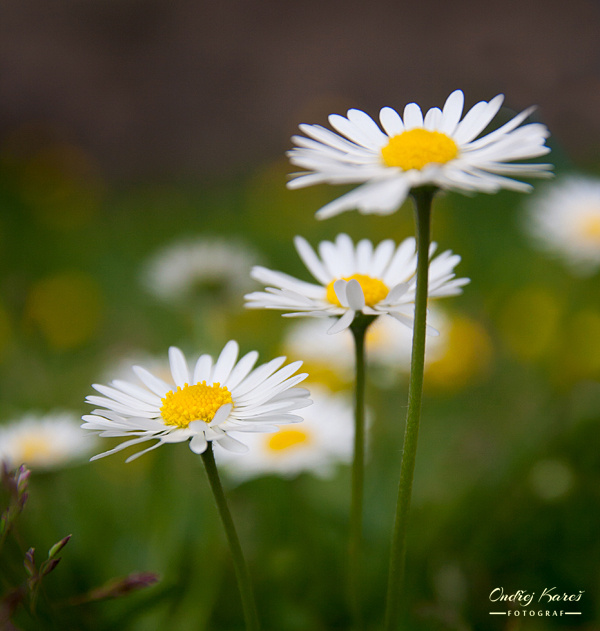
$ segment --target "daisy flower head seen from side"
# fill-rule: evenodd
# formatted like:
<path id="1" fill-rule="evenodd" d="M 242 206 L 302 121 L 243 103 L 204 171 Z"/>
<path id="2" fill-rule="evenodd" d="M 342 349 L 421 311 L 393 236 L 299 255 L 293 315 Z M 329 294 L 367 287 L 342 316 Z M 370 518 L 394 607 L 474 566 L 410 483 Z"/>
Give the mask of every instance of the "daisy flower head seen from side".
<path id="1" fill-rule="evenodd" d="M 528 201 L 525 218 L 525 229 L 532 236 L 539 247 L 562 258 L 574 273 L 582 275 L 592 274 L 600 268 L 600 179 L 579 175 L 570 175 L 546 187 Z"/>
<path id="2" fill-rule="evenodd" d="M 414 238 L 408 238 L 398 246 L 391 240 L 384 240 L 375 248 L 370 240 L 363 239 L 355 245 L 347 234 L 339 234 L 334 242 L 324 241 L 318 245 L 319 256 L 303 237 L 295 237 L 295 246 L 302 260 L 319 284 L 308 283 L 281 272 L 258 266 L 253 268 L 251 274 L 253 278 L 267 285 L 265 292 L 253 292 L 245 296 L 247 308 L 278 309 L 291 312 L 283 316 L 339 317 L 327 332 L 333 334 L 348 328 L 358 314 L 374 317 L 388 314 L 409 327 L 413 327 L 416 284 L 416 246 Z M 462 294 L 462 287 L 470 281 L 466 278 L 455 278 L 454 269 L 461 257 L 448 250 L 433 258 L 436 244 L 432 244 L 430 250 L 428 297 L 435 298 Z"/>
<path id="3" fill-rule="evenodd" d="M 204 453 L 209 440 L 215 442 L 225 449 L 242 452 L 247 450 L 246 445 L 230 435 L 229 431 L 244 432 L 276 432 L 279 425 L 301 421 L 302 417 L 291 413 L 312 403 L 307 389 L 295 387 L 307 377 L 307 373 L 295 374 L 303 362 L 297 361 L 283 367 L 286 357 L 280 357 L 254 368 L 259 353 L 251 351 L 238 360 L 239 346 L 234 340 L 225 345 L 215 363 L 210 355 L 201 355 L 193 367 L 189 366 L 182 351 L 174 346 L 169 349 L 171 379 L 169 383 L 138 366 L 132 368 L 142 385 L 114 379 L 110 386 L 94 384 L 94 389 L 104 396 L 91 395 L 86 398 L 87 403 L 100 407 L 84 417 L 83 428 L 91 430 L 103 437 L 125 437 L 129 439 L 112 449 L 95 456 L 91 460 L 106 456 L 150 440 L 157 441 L 149 447 L 129 457 L 128 462 L 149 451 L 167 443 L 189 442 L 190 449 L 197 454 Z"/>
<path id="4" fill-rule="evenodd" d="M 287 187 L 293 189 L 321 183 L 362 185 L 321 208 L 316 217 L 326 218 L 354 208 L 365 214 L 389 214 L 398 209 L 413 188 L 428 186 L 454 191 L 495 193 L 501 189 L 529 192 L 531 186 L 512 177 L 547 177 L 551 168 L 550 164 L 518 163 L 514 162 L 543 156 L 551 150 L 544 143 L 549 134 L 545 125 L 538 123 L 522 124 L 534 109 L 527 109 L 490 133 L 480 136 L 499 111 L 504 95 L 475 104 L 463 117 L 464 97 L 462 90 L 455 90 L 447 99 L 442 109 L 434 107 L 424 114 L 416 103 L 409 103 L 404 109 L 402 116 L 389 106 L 381 109 L 379 117 L 380 127 L 368 114 L 356 109 L 348 110 L 346 117 L 336 114 L 329 115 L 329 122 L 337 133 L 319 125 L 301 124 L 300 129 L 306 136 L 293 136 L 294 148 L 288 152 L 290 163 L 305 170 L 294 174 Z"/>

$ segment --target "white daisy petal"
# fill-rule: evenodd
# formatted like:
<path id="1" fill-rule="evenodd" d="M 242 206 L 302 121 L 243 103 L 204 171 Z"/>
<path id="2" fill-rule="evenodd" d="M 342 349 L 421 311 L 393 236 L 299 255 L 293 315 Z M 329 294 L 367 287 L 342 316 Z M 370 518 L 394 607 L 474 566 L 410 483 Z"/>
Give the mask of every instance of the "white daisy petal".
<path id="1" fill-rule="evenodd" d="M 303 262 L 314 277 L 323 284 L 327 284 L 331 279 L 331 278 L 324 266 L 306 240 L 299 236 L 294 237 L 294 244 Z"/>
<path id="2" fill-rule="evenodd" d="M 156 413 L 158 410 L 156 403 L 151 404 L 139 399 L 139 398 L 124 393 L 114 388 L 97 384 L 93 384 L 92 387 L 99 392 L 109 398 L 119 402 L 133 409 L 140 409 L 146 412 Z M 160 400 L 158 403 L 158 407 L 160 407 Z"/>
<path id="3" fill-rule="evenodd" d="M 474 114 L 472 120 L 468 120 L 469 112 L 463 121 L 459 126 L 454 136 L 455 141 L 460 144 L 467 143 L 484 130 L 498 112 L 504 99 L 504 95 L 498 95 L 489 102 L 485 104 L 480 113 Z"/>
<path id="4" fill-rule="evenodd" d="M 284 357 L 278 357 L 263 365 L 253 370 L 235 389 L 235 393 L 237 397 L 241 396 L 249 392 L 261 384 L 277 370 L 284 362 L 286 358 Z"/>
<path id="5" fill-rule="evenodd" d="M 380 121 L 388 136 L 392 137 L 392 136 L 400 134 L 405 130 L 404 124 L 399 114 L 393 109 L 389 107 L 383 107 L 380 112 Z"/>
<path id="6" fill-rule="evenodd" d="M 302 132 L 327 146 L 333 147 L 345 154 L 349 154 L 361 156 L 366 153 L 365 149 L 355 144 L 319 125 L 311 125 L 301 124 L 299 127 Z"/>
<path id="7" fill-rule="evenodd" d="M 394 211 L 405 201 L 411 184 L 404 179 L 386 179 L 368 182 L 331 202 L 322 207 L 316 214 L 317 219 L 323 219 L 331 217 L 356 207 L 362 214 L 388 214 Z"/>
<path id="8" fill-rule="evenodd" d="M 443 120 L 438 130 L 450 136 L 454 134 L 462 113 L 464 105 L 464 93 L 460 90 L 455 90 L 447 99 L 443 108 Z"/>
<path id="9" fill-rule="evenodd" d="M 403 117 L 404 123 L 406 130 L 410 130 L 419 127 L 423 127 L 423 116 L 420 107 L 415 103 L 410 103 L 405 106 Z"/>
<path id="10" fill-rule="evenodd" d="M 89 461 L 92 461 L 111 455 L 129 447 L 152 439 L 154 436 L 145 434 L 143 436 L 130 440 L 124 442 L 120 444 L 114 448 L 91 457 Z"/>
<path id="11" fill-rule="evenodd" d="M 424 119 L 424 123 L 423 124 L 424 128 L 433 131 L 437 130 L 443 120 L 443 116 L 442 111 L 438 108 L 431 108 L 427 113 Z"/>
<path id="12" fill-rule="evenodd" d="M 258 353 L 255 351 L 251 351 L 242 357 L 230 374 L 228 378 L 223 385 L 224 385 L 231 391 L 238 386 L 238 385 L 251 371 L 258 358 Z"/>
<path id="13" fill-rule="evenodd" d="M 371 141 L 379 146 L 387 145 L 388 139 L 384 132 L 383 134 L 373 119 L 364 112 L 356 109 L 350 109 L 347 114 L 348 118 L 355 126 L 359 128 L 368 136 Z"/>
<path id="14" fill-rule="evenodd" d="M 202 454 L 206 449 L 208 444 L 204 433 L 200 433 L 193 436 L 189 443 L 189 447 L 194 453 L 198 454 Z"/>
<path id="15" fill-rule="evenodd" d="M 331 335 L 338 333 L 348 328 L 354 319 L 355 313 L 353 310 L 347 310 L 342 317 L 337 320 L 337 322 L 330 327 L 327 332 L 330 336 Z"/>
<path id="16" fill-rule="evenodd" d="M 378 245 L 374 252 L 372 261 L 368 271 L 368 275 L 376 278 L 382 276 L 384 269 L 386 269 L 390 262 L 391 258 L 394 253 L 396 248 L 394 242 L 390 239 L 386 239 Z"/>
<path id="17" fill-rule="evenodd" d="M 339 115 L 334 114 L 329 116 L 329 121 L 332 127 L 352 141 L 361 146 L 372 149 L 376 149 L 380 146 L 377 141 L 369 132 L 364 130 L 363 125 L 359 126 L 349 119 Z M 351 111 L 347 113 L 351 115 Z"/>
<path id="18" fill-rule="evenodd" d="M 169 360 L 172 374 L 175 384 L 180 387 L 183 387 L 190 382 L 189 372 L 186 360 L 181 350 L 176 347 L 169 347 Z"/>
<path id="19" fill-rule="evenodd" d="M 229 403 L 220 407 L 215 414 L 210 424 L 211 427 L 217 425 L 219 425 L 226 421 L 232 409 L 233 405 Z"/>
<path id="20" fill-rule="evenodd" d="M 335 281 L 333 286 L 336 296 L 342 307 L 349 308 L 349 303 L 346 291 L 347 289 L 348 281 L 343 279 L 339 279 Z"/>
<path id="21" fill-rule="evenodd" d="M 152 374 L 142 367 L 138 366 L 133 366 L 132 369 L 138 377 L 148 388 L 162 399 L 169 390 L 171 390 L 171 386 L 162 380 Z"/>
<path id="22" fill-rule="evenodd" d="M 357 280 L 353 279 L 346 283 L 346 295 L 349 308 L 354 311 L 361 311 L 365 305 L 365 297 L 360 283 Z"/>
<path id="23" fill-rule="evenodd" d="M 192 382 L 195 384 L 199 383 L 203 381 L 207 381 L 207 382 L 211 380 L 212 366 L 212 357 L 205 354 L 200 356 L 196 363 L 194 370 Z"/>
<path id="24" fill-rule="evenodd" d="M 239 349 L 238 343 L 232 340 L 227 343 L 221 353 L 216 363 L 211 379 L 213 383 L 224 383 L 229 376 L 237 360 Z"/>
<path id="25" fill-rule="evenodd" d="M 121 380 L 114 380 L 112 383 L 113 386 L 121 391 L 149 404 L 160 407 L 161 405 L 161 399 L 152 393 L 140 387 Z"/>
<path id="26" fill-rule="evenodd" d="M 373 252 L 373 243 L 367 239 L 363 239 L 357 244 L 356 251 L 356 273 L 368 274 L 371 267 L 371 260 Z"/>
<path id="27" fill-rule="evenodd" d="M 156 449 L 162 445 L 162 441 L 157 441 L 156 443 L 147 448 L 128 457 L 125 461 L 125 463 L 129 463 L 133 461 L 143 455 L 155 449 Z"/>

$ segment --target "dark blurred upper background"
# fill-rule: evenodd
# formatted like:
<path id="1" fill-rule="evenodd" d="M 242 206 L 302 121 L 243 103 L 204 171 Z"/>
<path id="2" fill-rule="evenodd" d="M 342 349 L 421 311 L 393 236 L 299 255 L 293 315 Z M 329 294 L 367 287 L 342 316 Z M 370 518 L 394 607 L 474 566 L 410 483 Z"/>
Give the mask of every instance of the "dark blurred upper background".
<path id="1" fill-rule="evenodd" d="M 468 106 L 504 91 L 508 107 L 518 110 L 537 103 L 538 115 L 576 164 L 596 161 L 600 134 L 600 3 L 589 0 L 507 0 L 502 3 L 484 3 L 473 0 L 407 2 L 350 0 L 287 2 L 283 0 L 224 0 L 217 2 L 186 0 L 3 0 L 0 6 L 0 150 L 3 155 L 35 151 L 38 144 L 62 142 L 76 146 L 95 161 L 104 177 L 116 181 L 184 179 L 251 170 L 253 165 L 281 156 L 299 122 L 326 122 L 326 114 L 356 106 L 374 115 L 383 104 L 399 108 L 413 99 L 425 107 L 441 104 L 457 86 L 465 90 Z"/>

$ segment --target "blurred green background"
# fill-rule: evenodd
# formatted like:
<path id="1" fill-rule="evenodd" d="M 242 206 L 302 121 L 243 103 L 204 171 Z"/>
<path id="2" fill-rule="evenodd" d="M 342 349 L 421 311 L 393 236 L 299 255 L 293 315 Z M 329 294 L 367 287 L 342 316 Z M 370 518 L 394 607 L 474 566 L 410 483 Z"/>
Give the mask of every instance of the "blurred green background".
<path id="1" fill-rule="evenodd" d="M 325 122 L 327 113 L 358 106 L 374 114 L 381 105 L 440 105 L 452 89 L 463 87 L 469 105 L 504 91 L 511 109 L 540 103 L 536 118 L 549 125 L 557 174 L 576 171 L 599 174 L 598 6 L 588 3 L 506 3 L 492 12 L 465 1 L 443 8 L 426 2 L 418 9 L 400 3 L 292 5 L 234 2 L 222 4 L 115 2 L 6 3 L 2 8 L 0 163 L 0 424 L 29 413 L 65 409 L 83 415 L 92 383 L 108 381 L 124 357 L 165 355 L 169 345 L 179 345 L 190 355 L 218 352 L 230 337 L 239 340 L 243 352 L 258 348 L 264 361 L 281 352 L 287 322 L 275 312 L 244 312 L 242 298 L 218 307 L 209 299 L 167 305 L 153 297 L 140 280 L 148 258 L 175 240 L 197 236 L 242 239 L 271 267 L 309 280 L 291 244 L 296 233 L 315 243 L 343 231 L 355 238 L 402 239 L 414 233 L 410 205 L 389 217 L 365 217 L 353 212 L 319 223 L 313 213 L 343 188 L 286 191 L 288 137 L 300 122 Z M 495 196 L 440 196 L 434 212 L 434 239 L 463 256 L 457 274 L 473 279 L 462 296 L 443 302 L 449 317 L 463 323 L 444 362 L 428 370 L 408 544 L 405 630 L 508 631 L 555 629 L 600 629 L 600 455 L 600 295 L 597 275 L 576 278 L 559 261 L 534 250 L 522 230 L 524 196 L 505 192 Z M 29 502 L 0 558 L 3 587 L 24 579 L 22 557 L 29 545 L 41 552 L 72 532 L 60 566 L 47 578 L 38 620 L 21 611 L 14 623 L 21 629 L 241 630 L 241 611 L 231 561 L 200 461 L 185 445 L 173 445 L 125 465 L 123 456 L 32 475 Z M 251 571 L 264 628 L 275 631 L 324 631 L 350 628 L 343 591 L 349 494 L 349 469 L 340 466 L 334 478 L 321 480 L 305 474 L 291 481 L 269 476 L 227 488 Z M 366 484 L 364 597 L 369 629 L 378 629 L 382 614 L 406 400 L 406 374 L 399 375 L 392 390 L 385 375 L 372 371 L 367 395 L 373 418 Z M 489 595 L 495 587 L 539 593 L 555 585 L 560 593 L 584 593 L 577 618 L 491 618 Z M 160 583 L 124 599 L 71 607 L 69 600 L 115 577 L 142 570 L 158 572 Z"/>

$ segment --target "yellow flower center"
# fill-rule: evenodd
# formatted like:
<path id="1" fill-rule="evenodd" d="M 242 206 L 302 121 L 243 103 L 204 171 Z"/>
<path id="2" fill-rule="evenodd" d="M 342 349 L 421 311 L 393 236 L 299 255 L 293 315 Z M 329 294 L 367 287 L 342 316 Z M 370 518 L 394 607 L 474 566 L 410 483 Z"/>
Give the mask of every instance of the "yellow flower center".
<path id="1" fill-rule="evenodd" d="M 305 431 L 293 428 L 295 429 L 283 429 L 276 433 L 270 435 L 267 444 L 268 449 L 278 452 L 286 450 L 302 443 L 309 442 L 310 438 L 309 436 Z"/>
<path id="2" fill-rule="evenodd" d="M 587 241 L 595 244 L 600 245 L 600 215 L 596 212 L 590 212 L 589 214 L 582 217 L 579 223 L 579 234 Z"/>
<path id="3" fill-rule="evenodd" d="M 200 384 L 191 385 L 185 384 L 183 388 L 179 387 L 174 391 L 169 391 L 162 400 L 163 405 L 160 410 L 164 423 L 186 429 L 192 421 L 200 420 L 210 424 L 218 410 L 222 405 L 233 402 L 230 392 L 226 387 L 220 387 L 219 383 L 208 386 L 204 380 Z"/>
<path id="4" fill-rule="evenodd" d="M 346 281 L 355 280 L 359 282 L 365 297 L 365 305 L 372 307 L 385 298 L 389 294 L 389 289 L 385 283 L 379 279 L 373 278 L 367 275 L 361 274 L 356 274 L 340 279 Z M 334 288 L 334 283 L 339 279 L 335 279 L 327 285 L 327 292 L 326 297 L 329 302 L 337 306 L 342 306 L 336 295 Z"/>
<path id="5" fill-rule="evenodd" d="M 384 163 L 389 167 L 398 167 L 405 171 L 413 169 L 420 170 L 431 163 L 441 164 L 447 163 L 458 156 L 458 148 L 453 139 L 441 132 L 431 131 L 421 128 L 416 128 L 391 137 L 387 145 L 380 150 Z"/>

